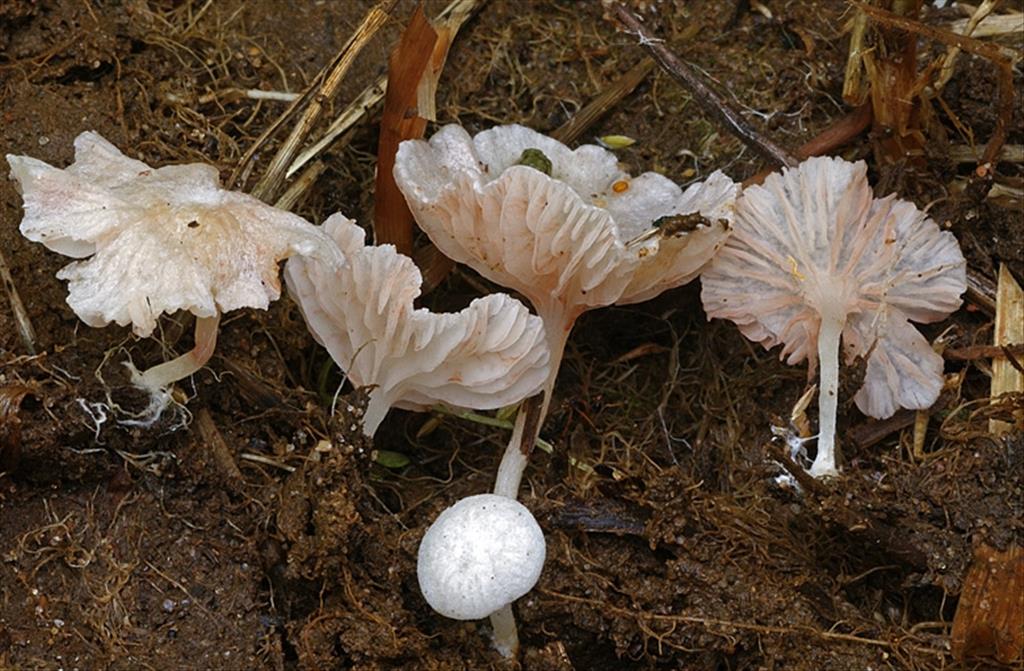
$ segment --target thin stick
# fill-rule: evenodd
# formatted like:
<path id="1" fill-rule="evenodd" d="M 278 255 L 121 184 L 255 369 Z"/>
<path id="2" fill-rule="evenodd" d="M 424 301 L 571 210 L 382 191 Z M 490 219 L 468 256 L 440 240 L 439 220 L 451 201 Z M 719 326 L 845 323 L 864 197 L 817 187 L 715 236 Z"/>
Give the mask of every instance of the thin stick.
<path id="1" fill-rule="evenodd" d="M 703 80 L 687 65 L 661 44 L 662 40 L 651 36 L 645 31 L 636 15 L 624 5 L 620 3 L 613 3 L 612 8 L 615 15 L 628 31 L 637 36 L 640 45 L 649 51 L 662 68 L 693 94 L 696 101 L 706 112 L 748 146 L 764 158 L 778 165 L 791 167 L 797 164 L 796 159 L 786 151 L 762 135 L 750 125 L 720 96 L 705 84 Z"/>
<path id="2" fill-rule="evenodd" d="M 13 280 L 9 267 L 3 254 L 0 249 L 0 278 L 8 295 L 15 321 L 23 344 L 30 355 L 36 355 L 35 341 L 36 335 L 28 314 Z"/>
<path id="3" fill-rule="evenodd" d="M 1020 357 L 1024 356 L 1024 344 L 1012 344 L 999 346 L 993 345 L 977 345 L 961 348 L 948 348 L 943 351 L 944 358 L 948 360 L 959 361 L 968 361 L 985 358 L 1006 357 L 1009 361 L 1011 357 Z"/>
<path id="4" fill-rule="evenodd" d="M 232 489 L 237 490 L 245 480 L 238 466 L 226 441 L 217 426 L 207 408 L 201 408 L 196 415 L 196 425 L 201 439 L 205 444 L 213 458 L 214 463 L 227 483 Z"/>
<path id="5" fill-rule="evenodd" d="M 994 316 L 996 311 L 996 285 L 989 278 L 972 268 L 968 267 L 967 272 L 967 288 L 966 297 L 971 303 L 990 316 Z"/>
<path id="6" fill-rule="evenodd" d="M 577 112 L 573 117 L 551 134 L 553 138 L 565 144 L 570 144 L 578 140 L 580 136 L 600 118 L 628 95 L 646 78 L 653 68 L 655 63 L 650 57 L 645 57 L 628 71 L 620 76 L 609 86 Z"/>
<path id="7" fill-rule="evenodd" d="M 320 116 L 326 103 L 333 97 L 356 57 L 388 19 L 397 0 L 383 0 L 371 9 L 328 67 L 325 75 L 299 120 L 270 163 L 264 175 L 250 193 L 263 200 L 271 199 L 283 180 L 288 166 L 299 150 L 307 135 Z"/>

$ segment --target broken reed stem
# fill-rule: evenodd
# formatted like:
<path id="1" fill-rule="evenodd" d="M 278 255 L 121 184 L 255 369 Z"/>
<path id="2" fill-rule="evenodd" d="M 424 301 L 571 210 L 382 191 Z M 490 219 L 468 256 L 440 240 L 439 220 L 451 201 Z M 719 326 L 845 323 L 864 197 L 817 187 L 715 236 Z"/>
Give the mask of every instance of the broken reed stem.
<path id="1" fill-rule="evenodd" d="M 553 138 L 564 144 L 570 144 L 574 142 L 599 119 L 628 95 L 649 75 L 655 64 L 653 58 L 645 57 L 628 71 L 620 76 L 610 85 L 582 108 L 570 119 L 551 134 Z"/>
<path id="2" fill-rule="evenodd" d="M 36 355 L 36 335 L 29 316 L 11 275 L 9 267 L 3 254 L 0 249 L 0 278 L 7 293 L 19 334 L 23 344 L 30 355 Z"/>
<path id="3" fill-rule="evenodd" d="M 287 190 L 274 204 L 275 207 L 285 210 L 292 211 L 295 206 L 302 200 L 308 190 L 324 171 L 326 169 L 326 165 L 323 161 L 317 160 L 306 168 L 299 177 L 291 184 Z"/>
<path id="4" fill-rule="evenodd" d="M 298 155 L 291 164 L 285 173 L 285 177 L 289 178 L 311 160 L 330 146 L 340 137 L 362 119 L 383 100 L 388 79 L 386 75 L 381 75 L 371 84 L 364 89 L 349 106 L 338 115 L 321 138 Z"/>
<path id="5" fill-rule="evenodd" d="M 909 19 L 856 0 L 851 0 L 852 4 L 868 14 L 872 19 L 889 26 L 912 32 L 987 59 L 998 67 L 998 101 L 995 127 L 978 165 L 985 166 L 992 163 L 998 155 L 1006 139 L 1008 124 L 1013 112 L 1014 89 L 1013 82 L 1012 55 L 1006 53 L 998 46 L 948 31 L 928 26 L 916 20 Z"/>
<path id="6" fill-rule="evenodd" d="M 762 157 L 777 165 L 793 167 L 798 161 L 790 154 L 757 131 L 720 96 L 714 91 L 687 65 L 660 43 L 664 41 L 646 33 L 637 16 L 623 4 L 616 2 L 610 6 L 615 15 L 628 31 L 637 36 L 640 46 L 648 50 L 661 67 L 693 94 L 696 101 L 707 113 Z"/>
<path id="7" fill-rule="evenodd" d="M 996 285 L 989 278 L 969 266 L 967 272 L 967 288 L 966 299 L 986 314 L 994 317 L 996 310 Z"/>
<path id="8" fill-rule="evenodd" d="M 317 89 L 312 97 L 305 95 L 296 102 L 300 103 L 308 99 L 308 104 L 299 120 L 268 166 L 262 178 L 251 191 L 252 195 L 263 200 L 271 200 L 283 181 L 288 166 L 298 152 L 307 135 L 319 118 L 326 103 L 331 100 L 357 56 L 388 19 L 397 0 L 382 0 L 366 14 L 361 23 L 333 60 L 321 73 L 309 90 Z M 294 103 L 285 114 L 290 115 L 296 107 Z"/>

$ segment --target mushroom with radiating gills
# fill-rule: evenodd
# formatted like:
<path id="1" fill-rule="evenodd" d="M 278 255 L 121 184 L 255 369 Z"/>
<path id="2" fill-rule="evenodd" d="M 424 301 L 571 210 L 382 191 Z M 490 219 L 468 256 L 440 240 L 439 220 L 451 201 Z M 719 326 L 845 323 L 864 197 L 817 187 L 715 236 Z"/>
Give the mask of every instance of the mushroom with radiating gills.
<path id="1" fill-rule="evenodd" d="M 132 368 L 133 382 L 158 398 L 169 385 L 198 371 L 213 355 L 221 313 L 245 307 L 265 309 L 280 293 L 278 261 L 297 254 L 314 255 L 332 263 L 343 263 L 320 230 L 300 217 L 268 205 L 249 195 L 222 189 L 216 168 L 205 164 L 170 165 L 156 169 L 127 156 L 95 132 L 84 132 L 75 139 L 75 161 L 64 170 L 27 156 L 6 156 L 14 178 L 18 181 L 25 204 L 20 229 L 25 237 L 76 260 L 58 271 L 58 278 L 69 280 L 67 302 L 78 317 L 94 328 L 114 322 L 122 326 L 131 324 L 136 336 L 150 337 L 161 314 L 185 310 L 195 315 L 195 346 L 190 352 L 141 372 Z"/>
<path id="2" fill-rule="evenodd" d="M 708 317 L 733 320 L 746 337 L 768 348 L 783 344 L 781 356 L 790 365 L 809 360 L 809 379 L 820 366 L 818 451 L 809 472 L 818 477 L 837 474 L 835 439 L 840 350 L 847 364 L 862 356 L 867 358 L 863 385 L 855 395 L 856 404 L 865 414 L 878 418 L 890 417 L 898 408 L 926 409 L 936 401 L 943 385 L 943 360 L 910 321 L 928 323 L 942 320 L 959 307 L 966 287 L 966 263 L 956 239 L 910 203 L 892 196 L 874 199 L 864 162 L 851 163 L 840 158 L 818 157 L 769 176 L 762 185 L 747 188 L 738 201 L 734 234 L 702 275 L 702 298 Z"/>
<path id="3" fill-rule="evenodd" d="M 394 168 L 395 179 L 419 225 L 444 255 L 469 266 L 488 279 L 524 294 L 544 321 L 552 362 L 536 431 L 546 414 L 565 344 L 576 318 L 591 308 L 643 301 L 695 277 L 728 237 L 738 185 L 719 171 L 684 190 L 668 178 L 651 171 L 633 178 L 621 169 L 614 153 L 589 144 L 573 150 L 551 138 L 519 125 L 498 126 L 471 137 L 462 127 L 449 125 L 436 132 L 429 141 L 411 140 L 401 143 Z M 532 443 L 532 435 L 522 439 L 523 412 L 499 470 L 495 491 L 516 497 L 526 460 L 519 446 Z"/>
<path id="4" fill-rule="evenodd" d="M 289 290 L 304 317 L 309 330 L 356 386 L 372 388 L 364 419 L 364 432 L 371 437 L 391 407 L 423 411 L 439 404 L 462 409 L 492 409 L 512 404 L 537 393 L 547 378 L 550 358 L 541 321 L 516 299 L 502 293 L 475 300 L 458 313 L 435 313 L 413 305 L 420 292 L 422 277 L 412 260 L 396 251 L 393 245 L 366 246 L 363 228 L 338 213 L 325 220 L 322 229 L 348 262 L 344 267 L 297 256 L 286 264 L 285 275 Z"/>
<path id="5" fill-rule="evenodd" d="M 441 615 L 458 620 L 473 620 L 490 617 L 495 648 L 505 657 L 516 657 L 519 645 L 517 630 L 511 608 L 512 603 L 530 591 L 539 579 L 546 556 L 545 538 L 541 529 L 528 509 L 513 498 L 494 494 L 479 494 L 462 499 L 442 512 L 425 533 L 418 550 L 417 574 L 420 588 L 428 604 Z"/>

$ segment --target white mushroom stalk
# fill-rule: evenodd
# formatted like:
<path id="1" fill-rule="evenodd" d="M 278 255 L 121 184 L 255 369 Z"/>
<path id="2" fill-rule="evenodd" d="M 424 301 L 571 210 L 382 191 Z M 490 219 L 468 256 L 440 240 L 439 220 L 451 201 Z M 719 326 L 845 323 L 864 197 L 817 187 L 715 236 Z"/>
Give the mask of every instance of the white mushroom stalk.
<path id="1" fill-rule="evenodd" d="M 446 126 L 428 141 L 403 141 L 396 158 L 395 178 L 420 226 L 443 253 L 489 278 L 526 296 L 544 322 L 552 363 L 537 421 L 524 432 L 525 420 L 522 412 L 500 468 L 495 491 L 516 497 L 527 456 L 519 447 L 529 451 L 546 414 L 566 341 L 577 318 L 588 309 L 645 300 L 694 278 L 729 235 L 738 186 L 720 172 L 684 190 L 670 180 L 653 172 L 634 177 L 622 171 L 614 154 L 598 146 L 586 145 L 573 150 L 546 136 L 516 125 L 493 128 L 471 137 L 459 126 Z"/>
<path id="2" fill-rule="evenodd" d="M 531 590 L 539 579 L 546 556 L 545 536 L 530 511 L 513 498 L 492 494 L 481 494 L 462 499 L 441 513 L 424 535 L 418 551 L 417 576 L 424 598 L 435 611 L 447 617 L 460 620 L 472 620 L 491 617 L 495 648 L 505 657 L 516 657 L 520 645 L 511 604 Z"/>
<path id="3" fill-rule="evenodd" d="M 959 307 L 966 284 L 966 263 L 954 236 L 940 228 L 912 204 L 892 197 L 874 199 L 863 162 L 851 163 L 838 158 L 811 158 L 793 169 L 770 175 L 761 186 L 748 187 L 738 201 L 735 232 L 702 276 L 704 306 L 709 316 L 733 320 L 745 336 L 769 348 L 782 343 L 781 355 L 790 365 L 808 359 L 810 378 L 820 366 L 818 452 L 809 472 L 818 477 L 837 474 L 835 435 L 841 342 L 848 364 L 858 357 L 867 357 L 865 380 L 854 399 L 863 413 L 879 418 L 891 416 L 898 408 L 925 409 L 934 403 L 941 391 L 943 360 L 909 321 L 927 323 L 941 320 Z"/>
<path id="4" fill-rule="evenodd" d="M 440 404 L 462 409 L 492 409 L 513 404 L 541 390 L 551 365 L 541 321 L 518 301 L 502 293 L 475 300 L 459 313 L 440 314 L 413 307 L 423 279 L 412 260 L 398 253 L 392 245 L 366 246 L 363 229 L 338 213 L 324 221 L 323 230 L 348 262 L 344 267 L 298 256 L 287 263 L 285 274 L 290 292 L 299 305 L 310 331 L 357 387 L 373 387 L 364 419 L 364 432 L 372 436 L 391 406 L 420 411 Z"/>
<path id="5" fill-rule="evenodd" d="M 58 278 L 69 280 L 68 304 L 85 323 L 98 328 L 112 322 L 123 326 L 131 324 L 135 335 L 148 338 L 162 314 L 184 310 L 196 315 L 194 350 L 143 372 L 133 371 L 133 381 L 156 395 L 169 385 L 197 371 L 211 358 L 215 345 L 220 314 L 242 307 L 265 308 L 280 295 L 277 261 L 296 254 L 318 256 L 331 263 L 343 263 L 321 232 L 302 218 L 267 205 L 253 197 L 221 188 L 216 168 L 202 164 L 173 165 L 155 169 L 125 155 L 95 132 L 84 132 L 75 139 L 75 162 L 61 170 L 29 156 L 6 156 L 23 195 L 25 212 L 20 229 L 24 236 L 62 254 L 78 259 L 58 272 Z"/>

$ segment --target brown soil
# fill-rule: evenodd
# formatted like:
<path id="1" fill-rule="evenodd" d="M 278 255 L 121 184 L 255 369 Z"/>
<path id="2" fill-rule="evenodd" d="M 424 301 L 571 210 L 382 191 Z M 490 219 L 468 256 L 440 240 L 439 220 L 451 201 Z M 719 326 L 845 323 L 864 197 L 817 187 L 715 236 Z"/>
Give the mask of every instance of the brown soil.
<path id="1" fill-rule="evenodd" d="M 38 335 L 38 357 L 24 351 L 5 297 L 0 306 L 0 669 L 507 669 L 488 645 L 484 623 L 450 621 L 433 614 L 419 595 L 414 571 L 417 542 L 434 517 L 457 498 L 487 490 L 506 438 L 501 432 L 446 417 L 421 436 L 428 415 L 392 412 L 372 446 L 354 432 L 362 397 L 346 388 L 331 418 L 331 396 L 340 378 L 288 299 L 225 319 L 216 358 L 182 390 L 188 403 L 148 431 L 118 423 L 144 401 L 128 385 L 122 360 L 149 365 L 190 346 L 191 321 L 166 319 L 159 339 L 135 340 L 125 328 L 87 328 L 68 310 L 56 271 L 67 261 L 18 235 L 22 203 L 11 181 L 0 182 L 0 244 Z M 706 323 L 694 285 L 642 305 L 591 312 L 576 327 L 544 434 L 557 451 L 534 457 L 522 495 L 548 535 L 548 560 L 538 588 L 517 603 L 526 669 L 948 669 L 950 625 L 975 546 L 1021 543 L 1024 437 L 988 435 L 986 360 L 946 365 L 963 377 L 930 420 L 924 461 L 911 456 L 912 427 L 888 433 L 868 448 L 846 439 L 844 475 L 831 489 L 803 494 L 777 486 L 769 429 L 802 394 L 806 373 L 751 345 L 729 323 Z M 217 164 L 225 176 L 285 105 L 235 97 L 227 89 L 301 90 L 351 33 L 371 2 L 99 2 L 11 0 L 0 5 L 0 150 L 67 165 L 75 136 L 91 128 L 151 165 L 199 159 Z M 633 1 L 669 46 L 704 71 L 762 132 L 793 148 L 845 115 L 841 95 L 849 6 L 843 1 L 765 2 L 774 18 L 749 10 L 750 2 Z M 439 119 L 477 129 L 517 121 L 551 132 L 643 56 L 634 38 L 614 31 L 596 2 L 493 0 L 460 33 L 439 88 Z M 947 159 L 949 145 L 986 141 L 996 122 L 994 68 L 985 59 L 963 56 L 929 127 L 928 160 L 920 166 L 874 164 L 875 136 L 862 134 L 842 152 L 869 161 L 875 179 L 933 211 L 961 239 L 971 267 L 992 279 L 1000 261 L 1024 277 L 1021 202 L 956 195 L 950 185 L 974 169 Z M 685 181 L 721 167 L 740 180 L 764 167 L 666 75 L 654 73 L 586 135 L 627 134 L 638 140 L 620 155 L 634 170 L 655 169 Z M 328 168 L 297 212 L 317 222 L 337 209 L 369 222 L 376 134 L 373 117 L 327 159 Z M 405 1 L 356 63 L 335 104 L 339 109 L 378 74 L 413 5 Z M 945 334 L 952 347 L 989 342 L 992 319 L 967 308 L 925 334 Z M 481 281 L 459 270 L 426 300 L 437 307 L 464 304 Z M 842 436 L 856 435 L 868 422 L 848 406 L 839 418 Z M 1021 187 L 1021 165 L 1000 162 L 999 179 Z M 374 449 L 403 454 L 409 464 L 385 469 Z M 1009 144 L 1024 144 L 1020 107 L 1011 118 Z M 957 15 L 946 9 L 926 19 L 937 26 Z"/>

